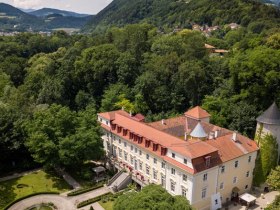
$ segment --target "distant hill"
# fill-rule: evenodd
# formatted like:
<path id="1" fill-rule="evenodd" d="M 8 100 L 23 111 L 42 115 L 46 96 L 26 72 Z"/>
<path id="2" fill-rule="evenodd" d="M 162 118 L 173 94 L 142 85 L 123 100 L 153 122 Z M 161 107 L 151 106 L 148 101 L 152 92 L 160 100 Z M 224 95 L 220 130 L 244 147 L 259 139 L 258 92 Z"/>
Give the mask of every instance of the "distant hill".
<path id="1" fill-rule="evenodd" d="M 44 21 L 32 15 L 26 13 L 10 5 L 2 3 L 0 3 L 0 29 L 3 31 L 11 31 L 15 30 L 20 31 L 25 31 L 29 29 L 38 30 L 42 30 L 44 27 Z"/>
<path id="2" fill-rule="evenodd" d="M 34 15 L 38 17 L 43 17 L 53 14 L 59 14 L 63 16 L 80 17 L 85 17 L 90 15 L 86 14 L 81 14 L 73 12 L 61 10 L 49 8 L 43 8 L 41 9 L 29 12 L 29 14 Z"/>
<path id="3" fill-rule="evenodd" d="M 35 31 L 47 31 L 58 28 L 81 28 L 93 17 L 91 16 L 78 17 L 75 12 L 76 16 L 68 16 L 72 13 L 70 12 L 64 14 L 52 13 L 45 16 L 38 17 L 29 13 L 26 13 L 21 10 L 14 7 L 8 4 L 0 3 L 0 31 L 26 31 L 30 30 Z"/>
<path id="4" fill-rule="evenodd" d="M 26 13 L 28 13 L 33 11 L 37 11 L 34 9 L 29 9 L 17 8 Z"/>
<path id="5" fill-rule="evenodd" d="M 145 22 L 151 23 L 157 26 L 164 27 L 172 27 L 176 26 L 187 27 L 194 23 L 211 25 L 220 24 L 225 24 L 235 22 L 244 25 L 248 25 L 250 22 L 258 20 L 268 20 L 276 22 L 279 21 L 280 13 L 277 9 L 253 0 L 221 0 L 217 1 L 209 0 L 132 0 L 113 0 L 109 5 L 95 16 L 92 19 L 86 26 L 84 30 L 89 31 L 99 31 L 106 30 L 106 28 L 113 25 L 118 26 L 122 26 L 126 24 Z"/>
<path id="6" fill-rule="evenodd" d="M 275 5 L 279 7 L 280 7 L 280 0 L 263 0 L 264 3 L 274 4 Z"/>

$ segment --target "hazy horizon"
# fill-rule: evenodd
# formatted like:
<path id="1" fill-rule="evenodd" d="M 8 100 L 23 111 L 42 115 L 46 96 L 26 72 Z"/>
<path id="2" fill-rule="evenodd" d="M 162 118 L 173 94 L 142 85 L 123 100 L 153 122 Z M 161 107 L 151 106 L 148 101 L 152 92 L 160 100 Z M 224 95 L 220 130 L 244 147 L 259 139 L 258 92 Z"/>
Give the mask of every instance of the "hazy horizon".
<path id="1" fill-rule="evenodd" d="M 43 8 L 51 8 L 55 9 L 71 11 L 73 12 L 87 14 L 96 14 L 104 8 L 110 3 L 113 1 L 111 0 L 59 0 L 51 0 L 47 1 L 39 0 L 1 0 L 0 2 L 2 3 L 6 3 L 18 8 L 23 9 L 35 9 L 37 10 Z"/>

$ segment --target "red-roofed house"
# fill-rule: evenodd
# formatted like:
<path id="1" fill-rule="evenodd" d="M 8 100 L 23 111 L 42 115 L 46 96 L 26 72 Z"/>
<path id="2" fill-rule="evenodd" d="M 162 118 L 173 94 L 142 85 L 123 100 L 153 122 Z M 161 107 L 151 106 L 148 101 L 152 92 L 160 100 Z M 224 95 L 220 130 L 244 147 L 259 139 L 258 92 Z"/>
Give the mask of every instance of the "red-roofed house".
<path id="1" fill-rule="evenodd" d="M 255 161 L 258 148 L 255 142 L 241 135 L 234 132 L 209 123 L 210 114 L 198 106 L 189 110 L 182 116 L 145 124 L 143 115 L 139 115 L 133 116 L 122 110 L 97 114 L 98 118 L 104 131 L 103 141 L 106 154 L 113 166 L 119 170 L 126 169 L 132 174 L 132 179 L 142 187 L 150 183 L 161 184 L 171 195 L 182 195 L 186 197 L 195 208 L 200 209 L 216 209 L 221 208 L 221 204 L 225 202 L 240 193 L 246 192 L 250 189 L 252 182 L 252 175 L 255 165 Z"/>

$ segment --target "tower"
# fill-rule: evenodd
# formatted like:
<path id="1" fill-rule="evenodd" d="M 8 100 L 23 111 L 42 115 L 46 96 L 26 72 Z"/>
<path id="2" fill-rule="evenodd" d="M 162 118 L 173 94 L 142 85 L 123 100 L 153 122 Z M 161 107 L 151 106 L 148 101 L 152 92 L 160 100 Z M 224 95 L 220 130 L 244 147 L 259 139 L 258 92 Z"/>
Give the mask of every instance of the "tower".
<path id="1" fill-rule="evenodd" d="M 262 136 L 266 134 L 271 134 L 275 137 L 276 137 L 278 145 L 278 159 L 279 161 L 280 151 L 280 112 L 275 102 L 265 111 L 265 112 L 256 119 L 257 121 L 256 137 L 257 136 L 259 135 Z M 258 142 L 257 142 L 258 144 L 260 143 Z"/>

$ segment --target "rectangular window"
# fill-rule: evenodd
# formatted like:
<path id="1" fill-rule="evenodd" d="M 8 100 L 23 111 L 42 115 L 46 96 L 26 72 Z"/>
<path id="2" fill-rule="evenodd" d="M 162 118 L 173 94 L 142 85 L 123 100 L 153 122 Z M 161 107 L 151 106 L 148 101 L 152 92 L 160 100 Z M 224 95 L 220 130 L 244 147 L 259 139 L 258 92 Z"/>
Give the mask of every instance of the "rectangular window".
<path id="1" fill-rule="evenodd" d="M 133 157 L 134 156 L 130 155 L 130 160 L 132 166 L 133 164 Z"/>
<path id="2" fill-rule="evenodd" d="M 172 153 L 172 158 L 175 158 L 175 153 Z"/>
<path id="3" fill-rule="evenodd" d="M 162 174 L 161 177 L 161 184 L 164 188 L 165 186 L 165 175 Z"/>
<path id="4" fill-rule="evenodd" d="M 165 169 L 165 162 L 162 162 L 161 165 L 162 169 Z"/>
<path id="5" fill-rule="evenodd" d="M 239 160 L 235 161 L 235 166 L 234 164 L 235 168 L 237 168 L 239 163 L 238 161 Z"/>
<path id="6" fill-rule="evenodd" d="M 174 192 L 175 192 L 175 182 L 171 180 L 170 183 L 171 187 L 171 191 Z"/>
<path id="7" fill-rule="evenodd" d="M 157 179 L 157 172 L 154 168 L 153 170 L 153 178 L 156 179 Z"/>
<path id="8" fill-rule="evenodd" d="M 250 171 L 247 171 L 246 176 L 247 177 L 249 177 L 250 173 Z"/>
<path id="9" fill-rule="evenodd" d="M 208 155 L 205 159 L 205 161 L 206 167 L 210 167 L 210 163 L 211 157 L 209 156 Z"/>
<path id="10" fill-rule="evenodd" d="M 139 168 L 142 172 L 142 162 L 139 162 Z"/>
<path id="11" fill-rule="evenodd" d="M 202 190 L 202 196 L 201 196 L 203 200 L 206 196 L 207 190 L 208 189 L 204 188 Z"/>
<path id="12" fill-rule="evenodd" d="M 142 155 L 142 151 L 140 149 L 139 151 L 139 155 L 141 156 Z"/>
<path id="13" fill-rule="evenodd" d="M 138 151 L 138 150 L 135 146 L 135 150 L 134 150 L 136 154 Z"/>
<path id="14" fill-rule="evenodd" d="M 221 173 L 224 173 L 225 171 L 225 166 L 222 166 L 221 169 Z"/>
<path id="15" fill-rule="evenodd" d="M 174 173 L 176 173 L 174 168 L 171 168 L 171 174 L 174 175 L 176 174 Z"/>
<path id="16" fill-rule="evenodd" d="M 203 181 L 207 181 L 207 178 L 208 176 L 206 172 L 203 176 Z"/>
<path id="17" fill-rule="evenodd" d="M 146 159 L 149 160 L 149 154 L 146 154 Z"/>
<path id="18" fill-rule="evenodd" d="M 233 181 L 234 184 L 237 183 L 237 177 L 235 177 L 234 176 Z"/>
<path id="19" fill-rule="evenodd" d="M 133 146 L 131 144 L 131 151 L 133 151 Z"/>
<path id="20" fill-rule="evenodd" d="M 154 164 L 157 164 L 157 160 L 158 159 L 154 158 Z"/>
<path id="21" fill-rule="evenodd" d="M 119 139 L 119 144 L 121 144 L 121 139 Z"/>
<path id="22" fill-rule="evenodd" d="M 185 174 L 183 174 L 183 181 L 187 181 L 187 175 Z"/>
<path id="23" fill-rule="evenodd" d="M 245 189 L 248 189 L 248 185 L 247 186 L 246 184 Z"/>
<path id="24" fill-rule="evenodd" d="M 188 161 L 186 161 L 188 160 L 184 158 L 184 164 L 187 164 Z"/>
<path id="25" fill-rule="evenodd" d="M 220 189 L 224 189 L 224 183 L 222 183 L 224 182 L 220 183 Z"/>
<path id="26" fill-rule="evenodd" d="M 127 153 L 125 151 L 124 156 L 124 157 L 127 162 Z"/>
<path id="27" fill-rule="evenodd" d="M 119 149 L 119 157 L 122 157 L 122 151 L 123 150 Z"/>
<path id="28" fill-rule="evenodd" d="M 146 164 L 146 174 L 149 175 L 150 174 L 149 170 L 149 166 L 150 165 Z"/>
<path id="29" fill-rule="evenodd" d="M 182 196 L 186 197 L 187 190 L 183 187 L 182 188 Z"/>
<path id="30" fill-rule="evenodd" d="M 251 156 L 248 157 L 248 162 L 251 162 Z"/>
<path id="31" fill-rule="evenodd" d="M 106 125 L 110 124 L 108 123 L 110 122 L 106 121 Z"/>
<path id="32" fill-rule="evenodd" d="M 124 147 L 127 147 L 127 142 L 124 142 Z"/>

